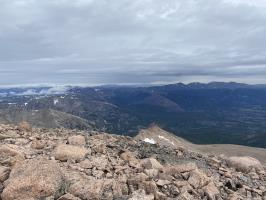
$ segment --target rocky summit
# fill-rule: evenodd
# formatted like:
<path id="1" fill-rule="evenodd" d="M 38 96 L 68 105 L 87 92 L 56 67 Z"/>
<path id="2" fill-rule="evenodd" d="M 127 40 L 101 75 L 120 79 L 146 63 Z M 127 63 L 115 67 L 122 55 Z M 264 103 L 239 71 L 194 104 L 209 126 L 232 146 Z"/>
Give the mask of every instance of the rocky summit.
<path id="1" fill-rule="evenodd" d="M 157 143 L 153 144 L 137 140 L 130 137 L 113 135 L 104 133 L 61 129 L 38 129 L 21 126 L 0 125 L 0 200 L 7 200 L 102 200 L 116 199 L 121 200 L 169 200 L 173 199 L 182 200 L 196 200 L 200 199 L 211 200 L 242 200 L 246 199 L 255 200 L 266 200 L 266 181 L 265 168 L 257 159 L 250 157 L 232 157 L 208 155 L 191 150 L 183 146 L 163 146 Z"/>

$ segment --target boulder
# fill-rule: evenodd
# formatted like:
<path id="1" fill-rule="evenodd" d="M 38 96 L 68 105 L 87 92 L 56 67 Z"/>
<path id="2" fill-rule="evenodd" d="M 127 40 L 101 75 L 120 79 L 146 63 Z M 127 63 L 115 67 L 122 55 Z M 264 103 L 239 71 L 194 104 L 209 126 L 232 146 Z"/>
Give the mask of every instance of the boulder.
<path id="1" fill-rule="evenodd" d="M 187 192 L 189 191 L 186 191 L 182 193 L 178 196 L 178 200 L 195 200 L 194 196 L 193 196 L 189 193 Z"/>
<path id="2" fill-rule="evenodd" d="M 213 182 L 210 182 L 208 185 L 203 188 L 204 192 L 208 198 L 210 200 L 216 200 L 218 195 L 221 193 L 219 191 Z"/>
<path id="3" fill-rule="evenodd" d="M 82 180 L 75 183 L 70 186 L 68 192 L 79 198 L 83 200 L 87 200 L 96 199 L 94 200 L 102 199 L 105 190 L 109 185 L 111 188 L 112 184 L 108 180 L 100 179 L 96 180 Z"/>
<path id="4" fill-rule="evenodd" d="M 159 170 L 157 169 L 146 169 L 145 168 L 144 173 L 151 178 L 154 178 L 158 176 L 159 172 Z"/>
<path id="5" fill-rule="evenodd" d="M 18 138 L 19 136 L 16 131 L 12 130 L 8 130 L 8 131 L 4 133 L 0 133 L 0 140 L 2 140 L 10 138 Z"/>
<path id="6" fill-rule="evenodd" d="M 91 157 L 90 160 L 92 167 L 94 167 L 99 170 L 106 170 L 108 167 L 108 158 L 107 160 L 106 156 L 103 155 L 99 157 Z"/>
<path id="7" fill-rule="evenodd" d="M 46 197 L 52 197 L 57 198 L 63 194 L 65 185 L 64 179 L 59 166 L 53 161 L 42 159 L 41 160 L 35 159 L 27 160 L 14 167 L 11 172 L 9 179 L 5 183 L 5 187 L 3 192 L 1 196 L 3 200 L 21 200 L 38 199 L 42 199 Z"/>
<path id="8" fill-rule="evenodd" d="M 94 166 L 92 166 L 92 162 L 90 160 L 86 159 L 85 160 L 80 162 L 80 167 L 81 167 L 85 169 L 90 169 Z"/>
<path id="9" fill-rule="evenodd" d="M 246 173 L 250 172 L 253 168 L 259 171 L 263 170 L 263 167 L 259 160 L 256 159 L 251 157 L 231 157 L 227 159 L 227 163 L 230 167 L 234 168 L 239 171 Z"/>
<path id="10" fill-rule="evenodd" d="M 147 195 L 144 190 L 140 189 L 141 190 L 134 191 L 131 198 L 128 199 L 130 200 L 154 200 L 154 195 L 152 194 Z"/>
<path id="11" fill-rule="evenodd" d="M 81 146 L 85 146 L 86 144 L 86 140 L 84 136 L 80 135 L 76 135 L 68 137 L 68 142 L 70 145 Z"/>
<path id="12" fill-rule="evenodd" d="M 27 122 L 23 121 L 24 122 L 19 123 L 18 128 L 20 131 L 31 131 L 32 129 L 31 125 Z"/>
<path id="13" fill-rule="evenodd" d="M 171 182 L 167 180 L 158 180 L 156 183 L 156 185 L 161 186 L 161 187 L 165 185 L 171 184 Z"/>
<path id="14" fill-rule="evenodd" d="M 39 150 L 40 149 L 41 149 L 45 148 L 47 144 L 46 145 L 46 141 L 42 140 L 36 140 L 36 139 L 32 141 L 31 148 Z"/>
<path id="15" fill-rule="evenodd" d="M 143 159 L 140 161 L 140 165 L 145 169 L 153 169 L 162 170 L 163 168 L 163 167 L 156 159 L 152 158 L 145 158 L 147 159 Z"/>
<path id="16" fill-rule="evenodd" d="M 187 163 L 178 164 L 173 166 L 169 166 L 164 168 L 164 172 L 167 174 L 172 175 L 188 172 L 192 171 L 197 169 L 197 165 L 195 163 L 191 162 L 187 162 Z"/>
<path id="17" fill-rule="evenodd" d="M 198 169 L 193 171 L 192 171 L 188 180 L 189 184 L 194 188 L 196 189 L 201 188 L 207 185 L 210 181 L 210 180 L 206 175 L 205 173 Z"/>
<path id="18" fill-rule="evenodd" d="M 80 198 L 76 197 L 71 194 L 68 193 L 64 195 L 59 198 L 58 200 L 80 200 Z"/>
<path id="19" fill-rule="evenodd" d="M 129 163 L 129 166 L 138 168 L 140 164 L 139 160 L 136 158 L 135 154 L 129 151 L 126 151 L 120 155 L 120 158 Z"/>
<path id="20" fill-rule="evenodd" d="M 79 161 L 83 160 L 89 152 L 86 148 L 76 146 L 72 145 L 68 145 L 62 144 L 63 145 L 59 145 L 55 150 L 55 159 L 62 161 L 72 160 Z"/>
<path id="21" fill-rule="evenodd" d="M 2 166 L 0 166 L 0 183 L 3 182 L 8 179 L 10 172 L 10 168 Z"/>
<path id="22" fill-rule="evenodd" d="M 5 144 L 0 146 L 0 164 L 10 165 L 11 166 L 15 165 L 15 163 L 20 161 L 24 160 L 25 156 L 22 149 L 19 146 L 10 144 Z"/>
<path id="23" fill-rule="evenodd" d="M 93 149 L 95 152 L 96 153 L 105 154 L 106 152 L 106 145 L 104 144 L 96 144 L 93 148 Z"/>

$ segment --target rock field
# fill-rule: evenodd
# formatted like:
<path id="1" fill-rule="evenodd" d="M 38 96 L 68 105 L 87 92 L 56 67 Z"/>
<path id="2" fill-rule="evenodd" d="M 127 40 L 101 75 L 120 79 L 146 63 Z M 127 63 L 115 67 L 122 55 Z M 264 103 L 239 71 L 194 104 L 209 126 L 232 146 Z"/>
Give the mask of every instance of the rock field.
<path id="1" fill-rule="evenodd" d="M 141 142 L 129 137 L 113 135 L 105 133 L 77 131 L 62 129 L 33 129 L 25 124 L 20 126 L 0 125 L 0 200 L 51 200 L 55 199 L 62 200 L 107 200 L 111 199 L 122 200 L 169 200 L 173 199 L 182 200 L 195 200 L 199 199 L 214 200 L 224 199 L 229 200 L 266 200 L 266 181 L 265 168 L 257 159 L 249 157 L 232 157 L 205 155 L 178 146 L 174 148 Z"/>

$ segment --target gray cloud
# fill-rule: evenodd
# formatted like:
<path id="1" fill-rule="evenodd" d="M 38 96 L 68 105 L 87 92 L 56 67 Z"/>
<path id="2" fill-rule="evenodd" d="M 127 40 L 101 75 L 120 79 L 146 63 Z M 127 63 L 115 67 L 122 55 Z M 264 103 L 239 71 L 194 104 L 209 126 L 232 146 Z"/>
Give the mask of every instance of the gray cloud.
<path id="1" fill-rule="evenodd" d="M 44 1 L 34 0 L 0 0 L 0 85 L 39 84 L 77 84 L 140 83 L 156 83 L 202 81 L 236 81 L 252 83 L 265 83 L 266 69 L 266 3 L 262 0 L 251 1 L 247 0 L 163 0 L 119 0 L 115 1 L 101 0 L 48 0 Z"/>

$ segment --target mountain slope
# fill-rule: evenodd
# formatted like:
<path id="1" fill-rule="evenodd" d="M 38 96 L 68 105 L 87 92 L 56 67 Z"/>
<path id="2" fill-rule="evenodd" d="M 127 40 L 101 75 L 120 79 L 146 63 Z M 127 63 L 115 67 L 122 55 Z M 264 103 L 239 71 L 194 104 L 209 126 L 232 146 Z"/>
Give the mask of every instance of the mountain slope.
<path id="1" fill-rule="evenodd" d="M 260 148 L 248 147 L 246 146 L 227 144 L 201 145 L 194 144 L 184 139 L 166 131 L 155 125 L 153 125 L 147 129 L 144 129 L 140 130 L 139 134 L 135 137 L 135 139 L 145 141 L 152 143 L 156 143 L 164 146 L 168 146 L 173 148 L 182 147 L 190 150 L 208 154 L 212 154 L 217 155 L 223 154 L 227 156 L 249 156 L 254 157 L 261 161 L 262 163 L 266 164 L 266 149 Z"/>
<path id="2" fill-rule="evenodd" d="M 32 110 L 18 109 L 4 109 L 0 110 L 0 122 L 2 123 L 11 124 L 9 123 L 17 124 L 23 121 L 29 122 L 32 126 L 36 127 L 51 128 L 59 128 L 61 127 L 73 129 L 84 129 L 91 130 L 93 126 L 92 124 L 91 124 L 86 120 L 73 115 L 58 111 L 51 109 Z"/>

